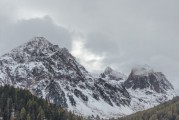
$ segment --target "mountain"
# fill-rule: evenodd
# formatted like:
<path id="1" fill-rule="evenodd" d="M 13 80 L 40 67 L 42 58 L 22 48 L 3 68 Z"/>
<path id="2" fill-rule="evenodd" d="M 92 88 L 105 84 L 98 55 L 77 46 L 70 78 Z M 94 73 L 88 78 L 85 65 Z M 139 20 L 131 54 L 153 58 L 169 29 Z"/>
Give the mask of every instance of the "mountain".
<path id="1" fill-rule="evenodd" d="M 171 83 L 166 79 L 165 75 L 160 72 L 154 72 L 154 70 L 147 65 L 143 65 L 145 66 L 138 66 L 132 69 L 131 73 L 128 78 L 125 82 L 126 89 L 127 88 L 131 88 L 135 90 L 135 89 L 140 88 L 138 89 L 151 88 L 149 89 L 153 90 L 158 93 L 166 93 L 167 89 L 168 90 L 174 89 Z"/>
<path id="2" fill-rule="evenodd" d="M 174 98 L 173 99 L 169 101 L 154 107 L 154 108 L 149 109 L 144 111 L 138 112 L 134 114 L 121 118 L 115 120 L 179 120 L 179 97 L 176 97 Z"/>
<path id="3" fill-rule="evenodd" d="M 131 102 L 131 106 L 133 110 L 138 111 L 144 110 L 144 109 L 153 107 L 154 106 L 169 100 L 173 98 L 175 96 L 175 92 L 173 87 L 171 83 L 166 79 L 165 75 L 160 72 L 155 72 L 151 67 L 147 65 L 142 65 L 144 66 L 137 66 L 132 69 L 130 74 L 126 81 L 125 80 L 124 84 L 132 99 Z"/>
<path id="4" fill-rule="evenodd" d="M 94 76 L 90 73 L 80 64 L 76 60 L 69 52 L 66 48 L 59 48 L 58 45 L 54 45 L 44 38 L 42 37 L 35 37 L 28 42 L 14 49 L 8 53 L 0 57 L 0 85 L 6 85 L 6 84 L 21 88 L 30 90 L 32 94 L 40 98 L 44 98 L 50 102 L 55 104 L 68 110 L 70 110 L 79 115 L 87 116 L 92 115 L 96 116 L 97 115 L 104 118 L 117 117 L 127 115 L 133 113 L 137 111 L 146 109 L 165 101 L 169 100 L 174 96 L 173 92 L 173 88 L 169 81 L 165 77 L 162 73 L 153 72 L 145 68 L 138 68 L 133 69 L 129 77 L 127 77 L 121 73 L 116 71 L 109 67 L 106 68 L 103 73 L 98 76 Z"/>
<path id="5" fill-rule="evenodd" d="M 73 111 L 78 114 L 86 116 L 91 115 L 98 115 L 102 116 L 111 117 L 115 115 L 117 116 L 124 115 L 121 111 L 122 108 L 129 109 L 127 106 L 130 104 L 130 97 L 124 86 L 125 85 L 109 83 L 108 80 L 100 78 L 94 78 L 83 66 L 79 64 L 76 60 L 69 52 L 66 48 L 60 48 L 56 45 L 52 44 L 42 37 L 35 37 L 28 42 L 14 49 L 10 52 L 0 57 L 0 84 L 3 85 L 7 84 L 12 85 L 16 87 L 24 88 L 29 90 L 35 95 L 43 98 L 49 101 L 67 109 Z"/>

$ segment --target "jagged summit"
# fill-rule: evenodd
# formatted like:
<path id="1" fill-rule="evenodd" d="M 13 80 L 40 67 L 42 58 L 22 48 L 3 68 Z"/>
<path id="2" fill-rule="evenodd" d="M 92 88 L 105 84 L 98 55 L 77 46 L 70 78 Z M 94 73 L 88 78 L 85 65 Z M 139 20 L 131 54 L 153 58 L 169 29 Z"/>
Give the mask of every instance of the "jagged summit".
<path id="1" fill-rule="evenodd" d="M 101 73 L 101 77 L 106 79 L 109 80 L 114 80 L 121 81 L 122 79 L 122 81 L 126 80 L 127 77 L 123 74 L 119 72 L 114 70 L 110 67 L 109 66 L 103 71 L 105 72 Z"/>
<path id="2" fill-rule="evenodd" d="M 23 63 L 31 61 L 38 61 L 38 60 L 43 58 L 44 59 L 49 59 L 51 57 L 57 56 L 55 57 L 65 56 L 65 57 L 67 60 L 67 61 L 71 60 L 75 61 L 75 59 L 69 52 L 66 48 L 59 48 L 59 46 L 58 45 L 54 45 L 45 38 L 43 37 L 35 37 L 31 39 L 26 43 L 20 46 L 19 46 L 12 50 L 8 53 L 2 56 L 4 58 L 11 59 L 11 58 L 18 63 Z"/>
<path id="3" fill-rule="evenodd" d="M 52 44 L 44 37 L 34 37 L 28 41 L 27 44 L 31 42 L 36 43 L 34 42 L 38 43 L 41 43 Z"/>
<path id="4" fill-rule="evenodd" d="M 13 49 L 8 53 L 2 56 L 3 57 L 8 56 L 12 56 L 13 58 L 18 57 L 22 57 L 22 59 L 30 59 L 26 57 L 30 57 L 34 56 L 32 57 L 44 56 L 48 55 L 54 52 L 55 51 L 59 50 L 61 48 L 56 47 L 45 38 L 43 37 L 35 37 L 31 39 L 27 42 L 22 45 L 17 47 Z"/>
<path id="5" fill-rule="evenodd" d="M 151 67 L 147 65 L 142 65 L 144 66 L 138 66 L 132 69 L 130 74 L 128 78 L 125 82 L 125 84 L 126 88 L 139 89 L 144 89 L 148 88 L 155 91 L 159 93 L 164 92 L 167 90 L 171 89 L 172 91 L 173 87 L 169 81 L 167 79 L 163 73 L 159 72 L 155 72 Z"/>
<path id="6" fill-rule="evenodd" d="M 43 47 L 45 48 L 46 47 L 53 46 L 53 44 L 49 42 L 46 38 L 42 37 L 34 37 L 32 38 L 28 41 L 22 45 L 12 50 L 12 51 L 16 51 L 18 49 L 28 48 L 33 47 L 31 48 L 35 47 L 37 47 L 35 48 L 39 47 L 39 49 Z"/>
<path id="7" fill-rule="evenodd" d="M 171 99 L 175 96 L 175 93 L 172 85 L 167 79 L 163 73 L 159 72 L 155 72 L 152 68 L 147 65 L 142 65 L 144 66 L 139 66 L 135 67 L 132 69 L 130 74 L 126 81 L 124 83 L 125 86 L 128 91 L 132 97 L 131 104 L 132 108 L 136 110 L 143 110 L 144 107 L 146 109 L 152 107 L 150 106 L 155 106 L 159 104 L 160 103 L 162 103 Z"/>

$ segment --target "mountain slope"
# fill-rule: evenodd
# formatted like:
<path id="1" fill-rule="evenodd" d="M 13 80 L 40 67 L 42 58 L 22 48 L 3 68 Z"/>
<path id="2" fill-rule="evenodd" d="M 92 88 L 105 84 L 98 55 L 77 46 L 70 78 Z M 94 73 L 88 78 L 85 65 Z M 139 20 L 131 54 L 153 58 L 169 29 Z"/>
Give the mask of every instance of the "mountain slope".
<path id="1" fill-rule="evenodd" d="M 67 109 L 72 111 L 77 114 L 85 116 L 94 115 L 94 116 L 98 115 L 104 118 L 117 117 L 127 115 L 135 112 L 139 110 L 143 110 L 151 107 L 160 103 L 168 100 L 172 98 L 174 94 L 170 95 L 171 91 L 173 91 L 173 88 L 169 81 L 165 78 L 163 74 L 150 71 L 154 77 L 148 77 L 150 76 L 145 69 L 137 69 L 137 78 L 136 75 L 136 70 L 133 69 L 131 74 L 128 78 L 124 75 L 116 71 L 109 67 L 102 73 L 97 77 L 92 76 L 83 66 L 79 64 L 76 60 L 69 52 L 66 48 L 60 48 L 56 45 L 52 44 L 43 37 L 36 37 L 28 42 L 14 49 L 10 52 L 0 57 L 0 85 L 12 85 L 16 87 L 24 88 L 29 90 L 35 95 L 41 98 L 41 97 L 59 106 Z M 159 87 L 160 88 L 155 88 L 154 81 Z M 149 98 L 154 97 L 154 101 Z M 151 80 L 153 83 L 148 84 Z M 164 99 L 160 102 L 161 98 Z"/>
<path id="2" fill-rule="evenodd" d="M 119 118 L 118 120 L 179 120 L 179 97 L 176 97 L 172 99 L 172 100 L 157 106 L 148 110 L 143 111 L 135 113 L 135 114 L 127 116 L 123 118 Z"/>

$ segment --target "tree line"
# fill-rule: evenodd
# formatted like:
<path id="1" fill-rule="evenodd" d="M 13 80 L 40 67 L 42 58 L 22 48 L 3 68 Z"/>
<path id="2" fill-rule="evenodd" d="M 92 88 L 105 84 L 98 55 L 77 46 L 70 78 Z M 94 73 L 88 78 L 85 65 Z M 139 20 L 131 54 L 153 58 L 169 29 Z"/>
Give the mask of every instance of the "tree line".
<path id="1" fill-rule="evenodd" d="M 72 113 L 73 112 L 68 112 L 68 111 L 60 107 L 50 103 L 48 101 L 41 98 L 39 98 L 31 94 L 30 91 L 18 88 L 14 88 L 13 86 L 6 85 L 0 87 L 0 119 L 7 120 L 83 120 L 83 118 Z"/>
<path id="2" fill-rule="evenodd" d="M 171 100 L 167 102 L 154 107 L 150 109 L 139 112 L 136 113 L 122 118 L 116 119 L 119 120 L 179 120 L 179 97 L 176 97 Z"/>

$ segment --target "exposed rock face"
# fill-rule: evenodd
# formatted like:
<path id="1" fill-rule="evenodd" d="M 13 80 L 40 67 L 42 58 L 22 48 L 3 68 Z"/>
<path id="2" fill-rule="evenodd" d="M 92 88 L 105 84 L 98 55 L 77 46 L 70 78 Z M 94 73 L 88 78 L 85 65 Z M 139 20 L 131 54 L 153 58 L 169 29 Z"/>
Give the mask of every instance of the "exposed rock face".
<path id="1" fill-rule="evenodd" d="M 174 89 L 171 83 L 166 79 L 165 75 L 160 72 L 156 72 L 148 66 L 146 65 L 142 66 L 138 66 L 132 69 L 131 73 L 128 78 L 124 83 L 124 84 L 132 99 L 131 100 L 131 106 L 133 110 L 142 110 L 158 104 L 169 100 L 173 98 L 175 95 Z"/>
<path id="2" fill-rule="evenodd" d="M 100 90 L 101 95 L 104 97 L 105 96 L 106 100 L 109 104 L 113 106 L 113 105 L 112 102 L 117 103 L 116 104 L 117 106 L 124 105 L 125 105 L 129 106 L 130 104 L 131 99 L 129 94 L 126 89 L 123 83 L 126 79 L 127 77 L 123 74 L 114 70 L 110 67 L 107 67 L 104 71 L 104 72 L 100 74 L 99 78 L 96 80 L 95 85 L 99 90 L 100 88 L 103 90 Z M 105 95 L 102 94 L 104 92 L 108 94 L 106 95 Z M 114 101 L 111 102 L 110 99 L 109 99 L 110 98 Z M 109 97 L 108 99 L 108 97 L 106 96 L 110 96 Z M 129 99 L 126 99 L 127 98 Z"/>
<path id="3" fill-rule="evenodd" d="M 126 89 L 127 88 L 131 88 L 135 90 L 136 89 L 143 89 L 148 88 L 155 91 L 159 93 L 164 93 L 168 90 L 170 90 L 174 89 L 172 85 L 166 78 L 164 74 L 160 72 L 153 72 L 155 71 L 150 68 L 151 67 L 144 65 L 146 66 L 138 66 L 137 68 L 133 68 L 131 72 L 131 73 L 128 78 L 125 82 Z"/>
<path id="4" fill-rule="evenodd" d="M 165 101 L 169 100 L 174 96 L 173 91 L 173 87 L 163 74 L 158 72 L 154 72 L 150 67 L 146 66 L 134 68 L 128 78 L 121 73 L 116 71 L 109 67 L 106 68 L 104 72 L 97 77 L 92 76 L 83 66 L 79 64 L 76 60 L 69 52 L 66 48 L 60 48 L 56 45 L 52 44 L 43 37 L 36 37 L 31 40 L 25 44 L 14 49 L 10 52 L 0 57 L 0 85 L 8 84 L 17 87 L 28 89 L 35 95 L 39 97 L 49 100 L 49 101 L 83 116 L 94 115 L 94 116 L 98 115 L 105 118 L 114 117 L 118 117 L 136 112 L 136 111 L 146 109 Z"/>

